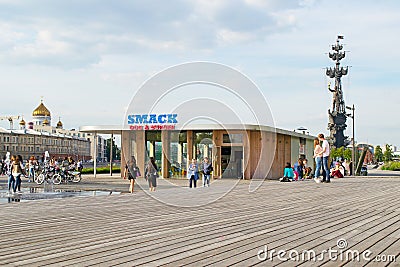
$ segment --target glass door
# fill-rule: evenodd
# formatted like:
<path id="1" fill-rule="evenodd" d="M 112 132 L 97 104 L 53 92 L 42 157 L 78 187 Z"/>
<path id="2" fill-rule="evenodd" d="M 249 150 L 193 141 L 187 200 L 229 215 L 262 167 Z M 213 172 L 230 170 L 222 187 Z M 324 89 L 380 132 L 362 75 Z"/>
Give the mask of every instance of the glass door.
<path id="1" fill-rule="evenodd" d="M 156 163 L 159 169 L 160 170 L 161 170 L 162 162 L 162 148 L 161 135 L 161 131 L 146 131 L 145 133 L 146 147 L 146 162 L 148 161 L 150 157 L 154 157 Z"/>
<path id="2" fill-rule="evenodd" d="M 173 132 L 169 132 L 170 136 L 170 152 L 168 157 L 169 163 L 170 161 L 169 167 L 170 165 L 169 172 L 169 177 L 176 178 L 182 178 L 186 177 L 187 155 L 187 131 L 177 132 Z"/>
<path id="3" fill-rule="evenodd" d="M 243 146 L 223 146 L 221 149 L 221 166 L 222 178 L 243 178 L 243 154 L 244 156 Z"/>

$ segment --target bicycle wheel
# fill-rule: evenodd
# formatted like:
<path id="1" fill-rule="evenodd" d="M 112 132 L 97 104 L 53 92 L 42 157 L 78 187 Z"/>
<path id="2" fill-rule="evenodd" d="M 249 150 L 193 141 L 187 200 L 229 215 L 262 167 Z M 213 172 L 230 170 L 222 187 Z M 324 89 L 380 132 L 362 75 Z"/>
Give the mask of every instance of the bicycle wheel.
<path id="1" fill-rule="evenodd" d="M 39 185 L 40 185 L 44 182 L 45 178 L 44 174 L 42 173 L 40 174 L 36 177 L 35 182 Z"/>
<path id="2" fill-rule="evenodd" d="M 53 184 L 59 185 L 61 183 L 62 179 L 61 175 L 57 174 L 54 174 L 52 177 Z"/>
<path id="3" fill-rule="evenodd" d="M 34 179 L 33 179 L 35 183 L 39 183 L 37 181 L 39 176 L 42 175 L 44 175 L 42 170 L 37 170 L 34 175 Z"/>
<path id="4" fill-rule="evenodd" d="M 73 178 L 72 182 L 77 183 L 81 181 L 81 178 L 79 174 L 75 174 Z"/>

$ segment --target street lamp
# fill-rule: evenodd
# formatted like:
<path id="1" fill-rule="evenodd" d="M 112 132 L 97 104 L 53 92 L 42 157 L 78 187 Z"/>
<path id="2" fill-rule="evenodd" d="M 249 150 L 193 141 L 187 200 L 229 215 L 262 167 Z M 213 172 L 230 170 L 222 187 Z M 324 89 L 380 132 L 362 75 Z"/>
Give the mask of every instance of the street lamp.
<path id="1" fill-rule="evenodd" d="M 355 176 L 356 174 L 356 172 L 355 167 L 356 169 L 355 162 L 355 107 L 353 103 L 352 107 L 346 106 L 346 110 L 347 109 L 352 111 L 352 114 L 347 114 L 348 117 L 352 118 L 352 154 L 352 175 Z"/>
<path id="2" fill-rule="evenodd" d="M 112 171 L 113 163 L 112 165 L 113 159 L 113 146 L 114 136 L 112 132 L 110 140 L 110 176 L 112 176 Z"/>

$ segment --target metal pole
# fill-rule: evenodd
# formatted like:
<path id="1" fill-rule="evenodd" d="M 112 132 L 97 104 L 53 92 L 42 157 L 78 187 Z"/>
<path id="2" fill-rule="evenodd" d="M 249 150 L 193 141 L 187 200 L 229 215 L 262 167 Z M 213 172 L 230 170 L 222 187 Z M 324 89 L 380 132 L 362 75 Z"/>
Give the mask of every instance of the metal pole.
<path id="1" fill-rule="evenodd" d="M 98 146 L 97 141 L 97 133 L 95 133 L 94 136 L 94 160 L 93 158 L 94 166 L 94 178 L 96 178 L 97 166 L 97 144 Z"/>
<path id="2" fill-rule="evenodd" d="M 112 169 L 113 153 L 113 133 L 111 134 L 110 145 L 110 176 L 112 176 Z"/>
<path id="3" fill-rule="evenodd" d="M 353 176 L 356 176 L 355 167 L 356 167 L 355 164 L 355 107 L 353 103 L 352 110 L 352 115 L 353 123 L 352 127 L 353 143 L 352 156 L 353 168 L 352 172 L 353 170 Z"/>

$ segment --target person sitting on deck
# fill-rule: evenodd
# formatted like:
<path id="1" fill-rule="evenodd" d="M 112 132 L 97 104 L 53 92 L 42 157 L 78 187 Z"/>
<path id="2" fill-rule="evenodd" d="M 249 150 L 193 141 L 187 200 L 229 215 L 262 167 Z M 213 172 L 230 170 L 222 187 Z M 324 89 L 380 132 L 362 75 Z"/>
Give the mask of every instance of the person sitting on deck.
<path id="1" fill-rule="evenodd" d="M 339 162 L 336 162 L 335 167 L 331 169 L 330 174 L 331 177 L 336 178 L 343 178 L 344 176 L 344 169 Z"/>
<path id="2" fill-rule="evenodd" d="M 289 182 L 293 181 L 294 177 L 293 167 L 292 169 L 290 162 L 287 162 L 285 167 L 284 170 L 284 176 L 278 180 L 281 182 Z"/>
<path id="3" fill-rule="evenodd" d="M 294 180 L 303 180 L 303 159 L 301 158 L 300 157 L 296 163 L 295 163 L 293 167 L 295 175 Z"/>
<path id="4" fill-rule="evenodd" d="M 313 177 L 311 177 L 312 175 L 312 168 L 308 166 L 308 161 L 307 159 L 303 159 L 303 178 L 305 179 L 309 179 Z"/>

